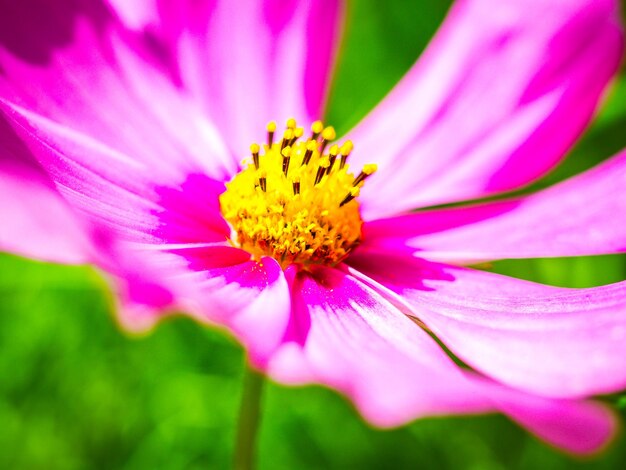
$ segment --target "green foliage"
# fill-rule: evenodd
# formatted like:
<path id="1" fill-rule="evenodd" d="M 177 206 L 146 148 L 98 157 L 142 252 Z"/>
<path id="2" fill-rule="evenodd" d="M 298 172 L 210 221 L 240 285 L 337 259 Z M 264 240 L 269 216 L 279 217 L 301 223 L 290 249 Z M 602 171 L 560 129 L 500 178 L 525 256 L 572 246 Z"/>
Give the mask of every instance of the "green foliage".
<path id="1" fill-rule="evenodd" d="M 0 468 L 29 469 L 150 469 L 227 468 L 231 462 L 242 369 L 242 351 L 237 344 L 221 332 L 205 328 L 184 317 L 168 320 L 147 336 L 132 338 L 119 330 L 112 315 L 110 295 L 101 276 L 90 268 L 47 265 L 1 254 L 0 265 Z M 321 387 L 289 388 L 268 384 L 258 453 L 261 469 L 326 468 L 461 468 L 484 469 L 535 468 L 626 468 L 626 440 L 623 436 L 604 454 L 591 460 L 579 461 L 555 451 L 500 416 L 424 419 L 397 430 L 379 431 L 366 426 L 342 397 Z M 379 2 L 375 0 L 352 1 L 347 36 L 328 115 L 341 132 L 351 127 L 396 83 L 421 51 L 443 17 L 449 2 L 434 0 Z M 583 287 L 626 279 L 625 257 L 608 256 L 593 258 L 496 262 L 494 270 L 557 285 Z M 601 115 L 564 165 L 545 181 L 551 183 L 595 164 L 626 145 L 626 81 L 621 77 Z M 611 399 L 626 416 L 625 397 Z"/>

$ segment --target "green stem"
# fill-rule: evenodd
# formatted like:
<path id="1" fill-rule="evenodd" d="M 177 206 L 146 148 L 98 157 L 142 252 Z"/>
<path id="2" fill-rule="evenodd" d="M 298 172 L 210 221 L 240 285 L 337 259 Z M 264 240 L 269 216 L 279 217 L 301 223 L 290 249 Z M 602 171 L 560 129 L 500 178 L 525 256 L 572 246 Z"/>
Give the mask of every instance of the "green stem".
<path id="1" fill-rule="evenodd" d="M 243 383 L 243 389 L 238 422 L 234 460 L 234 470 L 252 470 L 255 466 L 255 443 L 260 419 L 261 401 L 264 380 L 263 375 L 256 371 L 246 364 L 244 372 Z"/>

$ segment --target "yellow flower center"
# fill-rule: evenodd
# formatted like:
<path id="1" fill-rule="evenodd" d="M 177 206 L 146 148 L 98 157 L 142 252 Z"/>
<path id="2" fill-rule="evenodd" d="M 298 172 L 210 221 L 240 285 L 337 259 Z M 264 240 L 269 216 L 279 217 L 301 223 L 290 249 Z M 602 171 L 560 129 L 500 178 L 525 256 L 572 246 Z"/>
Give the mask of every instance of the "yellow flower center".
<path id="1" fill-rule="evenodd" d="M 332 143 L 336 136 L 333 127 L 324 127 L 320 120 L 312 124 L 310 137 L 303 139 L 304 129 L 296 126 L 295 119 L 289 119 L 282 139 L 275 139 L 276 123 L 270 122 L 267 127 L 268 140 L 262 151 L 259 145 L 251 144 L 252 161 L 243 161 L 243 169 L 226 185 L 228 189 L 220 196 L 221 212 L 234 231 L 233 242 L 257 258 L 271 255 L 284 268 L 294 263 L 305 265 L 314 264 L 335 265 L 340 262 L 359 244 L 362 234 L 362 224 L 357 197 L 366 178 L 376 171 L 376 165 L 366 165 L 355 178 L 346 161 L 353 147 L 352 141 L 346 141 L 340 146 Z"/>

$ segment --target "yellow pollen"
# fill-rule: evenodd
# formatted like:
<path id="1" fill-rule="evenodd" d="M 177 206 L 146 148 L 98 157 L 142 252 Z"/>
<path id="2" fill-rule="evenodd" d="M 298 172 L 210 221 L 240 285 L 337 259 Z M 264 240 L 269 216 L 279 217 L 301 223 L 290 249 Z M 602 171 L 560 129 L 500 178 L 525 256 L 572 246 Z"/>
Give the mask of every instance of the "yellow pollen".
<path id="1" fill-rule="evenodd" d="M 377 169 L 377 165 L 375 164 L 365 164 L 362 171 L 367 175 L 370 175 L 374 173 Z"/>
<path id="2" fill-rule="evenodd" d="M 276 122 L 274 121 L 270 121 L 267 125 L 266 127 L 268 135 L 268 145 L 270 148 L 273 144 L 274 134 L 276 130 Z"/>
<path id="3" fill-rule="evenodd" d="M 346 164 L 347 158 L 351 152 L 353 148 L 353 143 L 349 140 L 344 142 L 340 149 L 341 157 L 340 165 L 340 169 L 344 168 L 345 164 Z"/>
<path id="4" fill-rule="evenodd" d="M 259 157 L 260 147 L 258 144 L 254 143 L 250 145 L 250 150 L 253 156 L 253 160 L 254 164 L 257 169 L 259 168 Z"/>
<path id="5" fill-rule="evenodd" d="M 322 131 L 324 127 L 322 121 L 318 121 L 320 120 L 316 121 L 311 125 L 311 130 L 315 135 L 319 135 Z"/>
<path id="6" fill-rule="evenodd" d="M 335 139 L 336 138 L 336 134 L 334 128 L 330 126 L 324 129 L 322 133 L 322 137 L 326 140 L 330 141 Z"/>
<path id="7" fill-rule="evenodd" d="M 304 129 L 296 126 L 295 119 L 288 119 L 282 140 L 272 141 L 276 126 L 274 122 L 267 124 L 268 144 L 261 147 L 255 143 L 249 148 L 254 158 L 226 185 L 227 189 L 220 197 L 221 212 L 233 229 L 232 243 L 251 253 L 255 260 L 267 255 L 273 257 L 285 268 L 293 263 L 306 266 L 318 264 L 334 266 L 342 261 L 360 243 L 362 236 L 362 222 L 357 198 L 363 185 L 363 180 L 376 171 L 376 165 L 365 165 L 356 178 L 345 161 L 353 148 L 352 141 L 331 145 L 327 153 L 323 152 L 326 145 L 337 137 L 333 127 L 324 127 L 320 120 L 311 125 L 312 137 L 302 140 Z M 340 154 L 342 163 L 334 164 Z"/>

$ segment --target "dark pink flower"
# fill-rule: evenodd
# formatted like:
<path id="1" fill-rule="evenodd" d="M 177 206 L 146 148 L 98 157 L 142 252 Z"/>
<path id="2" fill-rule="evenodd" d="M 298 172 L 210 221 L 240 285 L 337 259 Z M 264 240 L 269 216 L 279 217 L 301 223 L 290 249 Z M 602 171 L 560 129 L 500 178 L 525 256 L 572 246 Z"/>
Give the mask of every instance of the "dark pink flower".
<path id="1" fill-rule="evenodd" d="M 612 436 L 616 423 L 610 409 L 588 397 L 626 389 L 626 282 L 590 289 L 565 289 L 536 284 L 459 266 L 492 259 L 606 254 L 626 251 L 626 152 L 592 170 L 535 195 L 444 209 L 409 210 L 492 195 L 524 186 L 556 166 L 585 127 L 621 59 L 622 39 L 615 0 L 458 0 L 425 54 L 382 103 L 347 136 L 356 146 L 348 161 L 353 169 L 375 162 L 379 169 L 345 207 L 359 211 L 364 223 L 359 245 L 344 258 L 298 264 L 252 255 L 234 244 L 218 200 L 254 141 L 265 139 L 265 126 L 270 120 L 312 123 L 321 116 L 343 16 L 343 6 L 338 0 L 266 2 L 151 0 L 102 4 L 95 0 L 23 1 L 1 0 L 0 5 L 0 248 L 27 256 L 65 263 L 93 263 L 112 275 L 118 287 L 120 320 L 129 328 L 149 327 L 165 312 L 181 308 L 203 322 L 225 326 L 246 346 L 252 363 L 282 384 L 323 383 L 348 395 L 365 418 L 378 426 L 394 426 L 425 415 L 500 411 L 555 445 L 579 454 L 596 450 Z M 458 367 L 430 334 L 472 368 Z M 335 229 L 343 214 L 334 204 L 333 209 Z M 279 217 L 273 228 L 282 230 L 288 221 Z M 255 245 L 254 254 L 278 252 Z"/>

